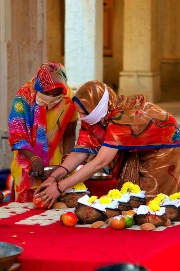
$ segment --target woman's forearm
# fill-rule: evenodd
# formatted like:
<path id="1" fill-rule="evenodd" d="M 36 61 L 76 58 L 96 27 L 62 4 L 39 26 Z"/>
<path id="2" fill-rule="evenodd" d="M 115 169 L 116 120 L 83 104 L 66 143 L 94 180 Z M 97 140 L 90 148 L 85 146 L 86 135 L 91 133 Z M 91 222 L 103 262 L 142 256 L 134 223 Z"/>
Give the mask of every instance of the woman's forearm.
<path id="1" fill-rule="evenodd" d="M 66 158 L 62 164 L 61 163 L 60 167 L 55 170 L 52 174 L 52 176 L 58 180 L 66 175 L 67 175 L 67 170 L 70 173 L 76 169 L 82 162 L 87 159 L 88 155 L 83 153 L 79 153 L 71 152 Z"/>
<path id="2" fill-rule="evenodd" d="M 37 155 L 33 152 L 29 150 L 24 149 L 20 150 L 17 150 L 24 155 L 24 156 L 30 160 L 33 156 L 35 156 Z"/>
<path id="3" fill-rule="evenodd" d="M 117 149 L 102 147 L 99 152 L 97 156 L 92 160 L 86 164 L 79 170 L 77 171 L 72 175 L 65 179 L 60 181 L 59 186 L 62 192 L 63 191 L 67 189 L 81 182 L 83 182 L 90 178 L 92 176 L 97 172 L 99 171 L 112 161 L 116 154 L 118 150 L 119 149 Z M 62 164 L 65 166 L 66 159 L 65 162 Z"/>

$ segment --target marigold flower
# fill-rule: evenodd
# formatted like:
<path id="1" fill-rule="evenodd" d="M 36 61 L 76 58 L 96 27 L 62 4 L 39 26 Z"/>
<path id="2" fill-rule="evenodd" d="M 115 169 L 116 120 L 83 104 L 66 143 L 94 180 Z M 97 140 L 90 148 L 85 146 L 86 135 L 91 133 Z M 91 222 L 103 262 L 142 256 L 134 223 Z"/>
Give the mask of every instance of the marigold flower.
<path id="1" fill-rule="evenodd" d="M 112 199 L 119 198 L 122 196 L 121 192 L 117 189 L 113 189 L 109 191 L 107 195 L 107 197 Z"/>
<path id="2" fill-rule="evenodd" d="M 72 188 L 75 190 L 86 190 L 86 187 L 84 183 L 82 182 L 80 183 L 79 183 L 73 186 Z"/>
<path id="3" fill-rule="evenodd" d="M 159 204 L 163 202 L 166 196 L 165 194 L 161 193 L 157 195 L 155 199 L 156 199 L 157 202 L 159 202 Z"/>
<path id="4" fill-rule="evenodd" d="M 141 191 L 140 187 L 136 184 L 134 184 L 131 189 L 132 194 L 133 193 L 137 193 L 141 192 Z"/>
<path id="5" fill-rule="evenodd" d="M 95 196 L 92 196 L 87 200 L 88 203 L 92 203 L 99 197 Z"/>
<path id="6" fill-rule="evenodd" d="M 102 196 L 102 198 L 101 196 L 99 200 L 101 204 L 110 204 L 112 200 L 109 198 L 105 196 Z"/>
<path id="7" fill-rule="evenodd" d="M 154 199 L 150 201 L 148 205 L 149 206 L 149 210 L 152 211 L 159 211 L 160 209 L 160 207 L 159 202 L 155 199 Z"/>
<path id="8" fill-rule="evenodd" d="M 175 193 L 169 196 L 169 199 L 172 200 L 180 199 L 180 192 L 176 192 L 178 193 Z"/>
<path id="9" fill-rule="evenodd" d="M 141 192 L 141 191 L 140 187 L 136 184 L 134 184 L 131 182 L 128 182 L 124 183 L 120 191 L 122 194 L 131 193 L 137 193 Z"/>

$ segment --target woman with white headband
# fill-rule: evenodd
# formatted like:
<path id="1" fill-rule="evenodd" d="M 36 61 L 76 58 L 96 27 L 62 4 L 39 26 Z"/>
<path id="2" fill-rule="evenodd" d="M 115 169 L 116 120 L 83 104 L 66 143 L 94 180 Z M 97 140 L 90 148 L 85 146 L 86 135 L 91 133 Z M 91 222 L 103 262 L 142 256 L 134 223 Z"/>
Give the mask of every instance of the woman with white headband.
<path id="1" fill-rule="evenodd" d="M 139 185 L 141 189 L 146 191 L 146 196 L 148 200 L 154 198 L 158 193 L 171 194 L 180 191 L 180 132 L 177 122 L 173 116 L 152 103 L 148 102 L 143 95 L 121 96 L 116 95 L 112 89 L 101 82 L 93 80 L 82 85 L 76 93 L 73 99 L 81 120 L 81 127 L 76 145 L 72 151 L 57 170 L 35 191 L 35 197 L 43 197 L 44 193 L 50 202 L 49 209 L 62 192 L 71 187 L 90 178 L 94 173 L 98 172 L 104 168 L 111 171 L 114 178 L 118 180 L 117 188 L 121 188 L 124 182 L 130 181 Z M 58 182 L 56 182 L 84 162 L 86 162 L 84 166 L 70 176 Z"/>

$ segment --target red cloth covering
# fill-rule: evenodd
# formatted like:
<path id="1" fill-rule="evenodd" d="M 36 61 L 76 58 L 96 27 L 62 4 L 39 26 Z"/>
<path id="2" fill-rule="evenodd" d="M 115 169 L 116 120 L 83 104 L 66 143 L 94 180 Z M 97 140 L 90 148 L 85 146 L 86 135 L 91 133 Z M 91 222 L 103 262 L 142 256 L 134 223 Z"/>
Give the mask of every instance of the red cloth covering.
<path id="1" fill-rule="evenodd" d="M 152 271 L 180 271 L 180 263 L 178 259 L 179 255 L 180 239 L 180 226 L 176 226 L 168 228 L 163 231 L 144 231 L 127 229 L 121 230 L 115 230 L 110 227 L 106 228 L 97 228 L 97 229 L 77 227 L 66 227 L 57 222 L 48 226 L 31 225 L 19 225 L 14 223 L 28 217 L 42 213 L 43 210 L 33 209 L 25 213 L 8 218 L 0 219 L 0 241 L 12 243 L 21 246 L 24 250 L 17 261 L 22 263 L 22 267 L 17 271 L 47 271 L 51 270 L 80 271 L 95 271 L 98 267 L 116 263 L 128 262 L 129 263 L 140 264 Z"/>
<path id="2" fill-rule="evenodd" d="M 107 195 L 108 191 L 112 189 L 116 189 L 117 184 L 117 180 L 115 179 L 103 179 L 99 180 L 95 179 L 88 179 L 90 180 L 86 180 L 84 183 L 88 189 L 88 190 L 91 194 L 92 195 L 97 196 L 99 197 L 103 195 Z"/>

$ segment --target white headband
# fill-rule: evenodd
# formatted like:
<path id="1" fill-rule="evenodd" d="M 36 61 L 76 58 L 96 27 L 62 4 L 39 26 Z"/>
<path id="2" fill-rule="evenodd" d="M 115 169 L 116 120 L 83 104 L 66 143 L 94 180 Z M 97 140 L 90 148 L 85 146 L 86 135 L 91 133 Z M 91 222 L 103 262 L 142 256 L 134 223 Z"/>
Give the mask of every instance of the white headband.
<path id="1" fill-rule="evenodd" d="M 97 123 L 104 117 L 105 117 L 108 111 L 108 108 L 109 94 L 107 86 L 105 84 L 105 91 L 101 99 L 97 105 L 92 112 L 88 115 L 84 117 L 80 118 L 82 120 L 91 125 L 93 125 Z"/>

